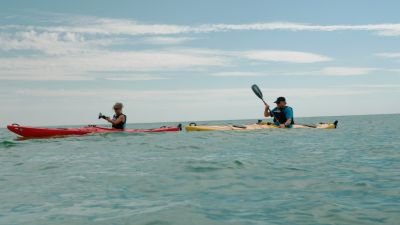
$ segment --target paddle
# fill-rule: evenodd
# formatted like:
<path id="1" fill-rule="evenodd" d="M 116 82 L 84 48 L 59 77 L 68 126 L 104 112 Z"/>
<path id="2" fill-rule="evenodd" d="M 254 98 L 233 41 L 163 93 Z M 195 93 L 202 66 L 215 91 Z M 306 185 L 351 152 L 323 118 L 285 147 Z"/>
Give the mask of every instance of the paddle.
<path id="1" fill-rule="evenodd" d="M 298 124 L 300 125 L 311 128 L 317 128 L 317 126 L 315 125 L 302 124 Z"/>
<path id="2" fill-rule="evenodd" d="M 263 97 L 262 91 L 260 89 L 255 83 L 254 85 L 251 86 L 253 87 L 251 87 L 256 96 L 262 100 L 265 106 L 269 106 L 265 101 Z M 276 116 L 272 114 L 275 120 L 278 121 L 276 117 L 274 117 Z"/>
<path id="3" fill-rule="evenodd" d="M 256 96 L 262 100 L 265 105 L 268 105 L 263 98 L 263 95 L 261 91 L 257 85 L 255 84 L 253 85 L 251 86 L 253 87 L 251 87 Z"/>

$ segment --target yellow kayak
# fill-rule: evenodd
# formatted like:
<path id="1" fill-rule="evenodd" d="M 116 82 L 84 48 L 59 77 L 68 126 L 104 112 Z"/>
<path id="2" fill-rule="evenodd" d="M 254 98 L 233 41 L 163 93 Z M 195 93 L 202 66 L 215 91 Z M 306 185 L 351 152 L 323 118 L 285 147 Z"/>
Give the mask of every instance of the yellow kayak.
<path id="1" fill-rule="evenodd" d="M 229 130 L 242 131 L 254 130 L 265 129 L 275 129 L 280 127 L 268 122 L 260 122 L 260 123 L 245 125 L 223 125 L 219 126 L 213 125 L 209 126 L 203 125 L 198 125 L 194 123 L 189 124 L 191 125 L 185 126 L 185 130 L 188 131 L 231 131 Z M 334 129 L 337 127 L 338 121 L 336 121 L 332 123 L 321 123 L 313 125 L 298 124 L 294 124 L 292 128 L 304 128 L 325 129 Z"/>

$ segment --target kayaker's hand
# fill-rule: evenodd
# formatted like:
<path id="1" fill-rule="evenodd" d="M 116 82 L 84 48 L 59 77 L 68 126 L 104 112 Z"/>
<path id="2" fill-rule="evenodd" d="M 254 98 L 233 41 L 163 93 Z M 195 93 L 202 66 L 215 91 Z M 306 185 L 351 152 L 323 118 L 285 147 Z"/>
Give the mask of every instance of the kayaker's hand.
<path id="1" fill-rule="evenodd" d="M 269 105 L 267 104 L 265 104 L 264 116 L 268 118 L 269 117 L 271 116 L 270 109 L 269 110 Z"/>
<path id="2" fill-rule="evenodd" d="M 279 127 L 282 128 L 286 128 L 285 124 L 280 124 Z"/>
<path id="3" fill-rule="evenodd" d="M 101 118 L 107 120 L 110 118 L 104 115 L 102 115 Z"/>

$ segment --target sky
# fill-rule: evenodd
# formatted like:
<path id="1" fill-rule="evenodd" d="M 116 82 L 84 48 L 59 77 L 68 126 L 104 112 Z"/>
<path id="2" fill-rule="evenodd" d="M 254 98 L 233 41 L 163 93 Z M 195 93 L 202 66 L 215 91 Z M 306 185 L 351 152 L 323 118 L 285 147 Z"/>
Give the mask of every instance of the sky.
<path id="1" fill-rule="evenodd" d="M 174 121 L 191 121 L 262 118 L 264 106 L 250 90 L 251 84 L 258 84 L 270 105 L 278 96 L 285 96 L 296 117 L 400 113 L 400 30 L 399 1 L 337 0 L 269 1 L 265 0 L 243 1 L 233 0 L 171 1 L 153 0 L 139 1 L 117 0 L 72 0 L 64 1 L 42 0 L 30 1 L 13 0 L 1 2 L 0 13 L 0 127 L 13 123 L 29 125 L 71 125 L 100 123 L 97 118 L 99 112 L 111 115 L 114 102 L 122 102 L 130 123 Z"/>

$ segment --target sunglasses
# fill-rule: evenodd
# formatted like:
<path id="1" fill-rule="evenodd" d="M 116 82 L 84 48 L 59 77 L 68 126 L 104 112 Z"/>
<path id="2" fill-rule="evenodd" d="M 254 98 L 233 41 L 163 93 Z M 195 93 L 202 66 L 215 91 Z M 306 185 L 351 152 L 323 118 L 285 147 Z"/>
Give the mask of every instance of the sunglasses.
<path id="1" fill-rule="evenodd" d="M 120 110 L 122 108 L 114 108 L 114 110 Z"/>

